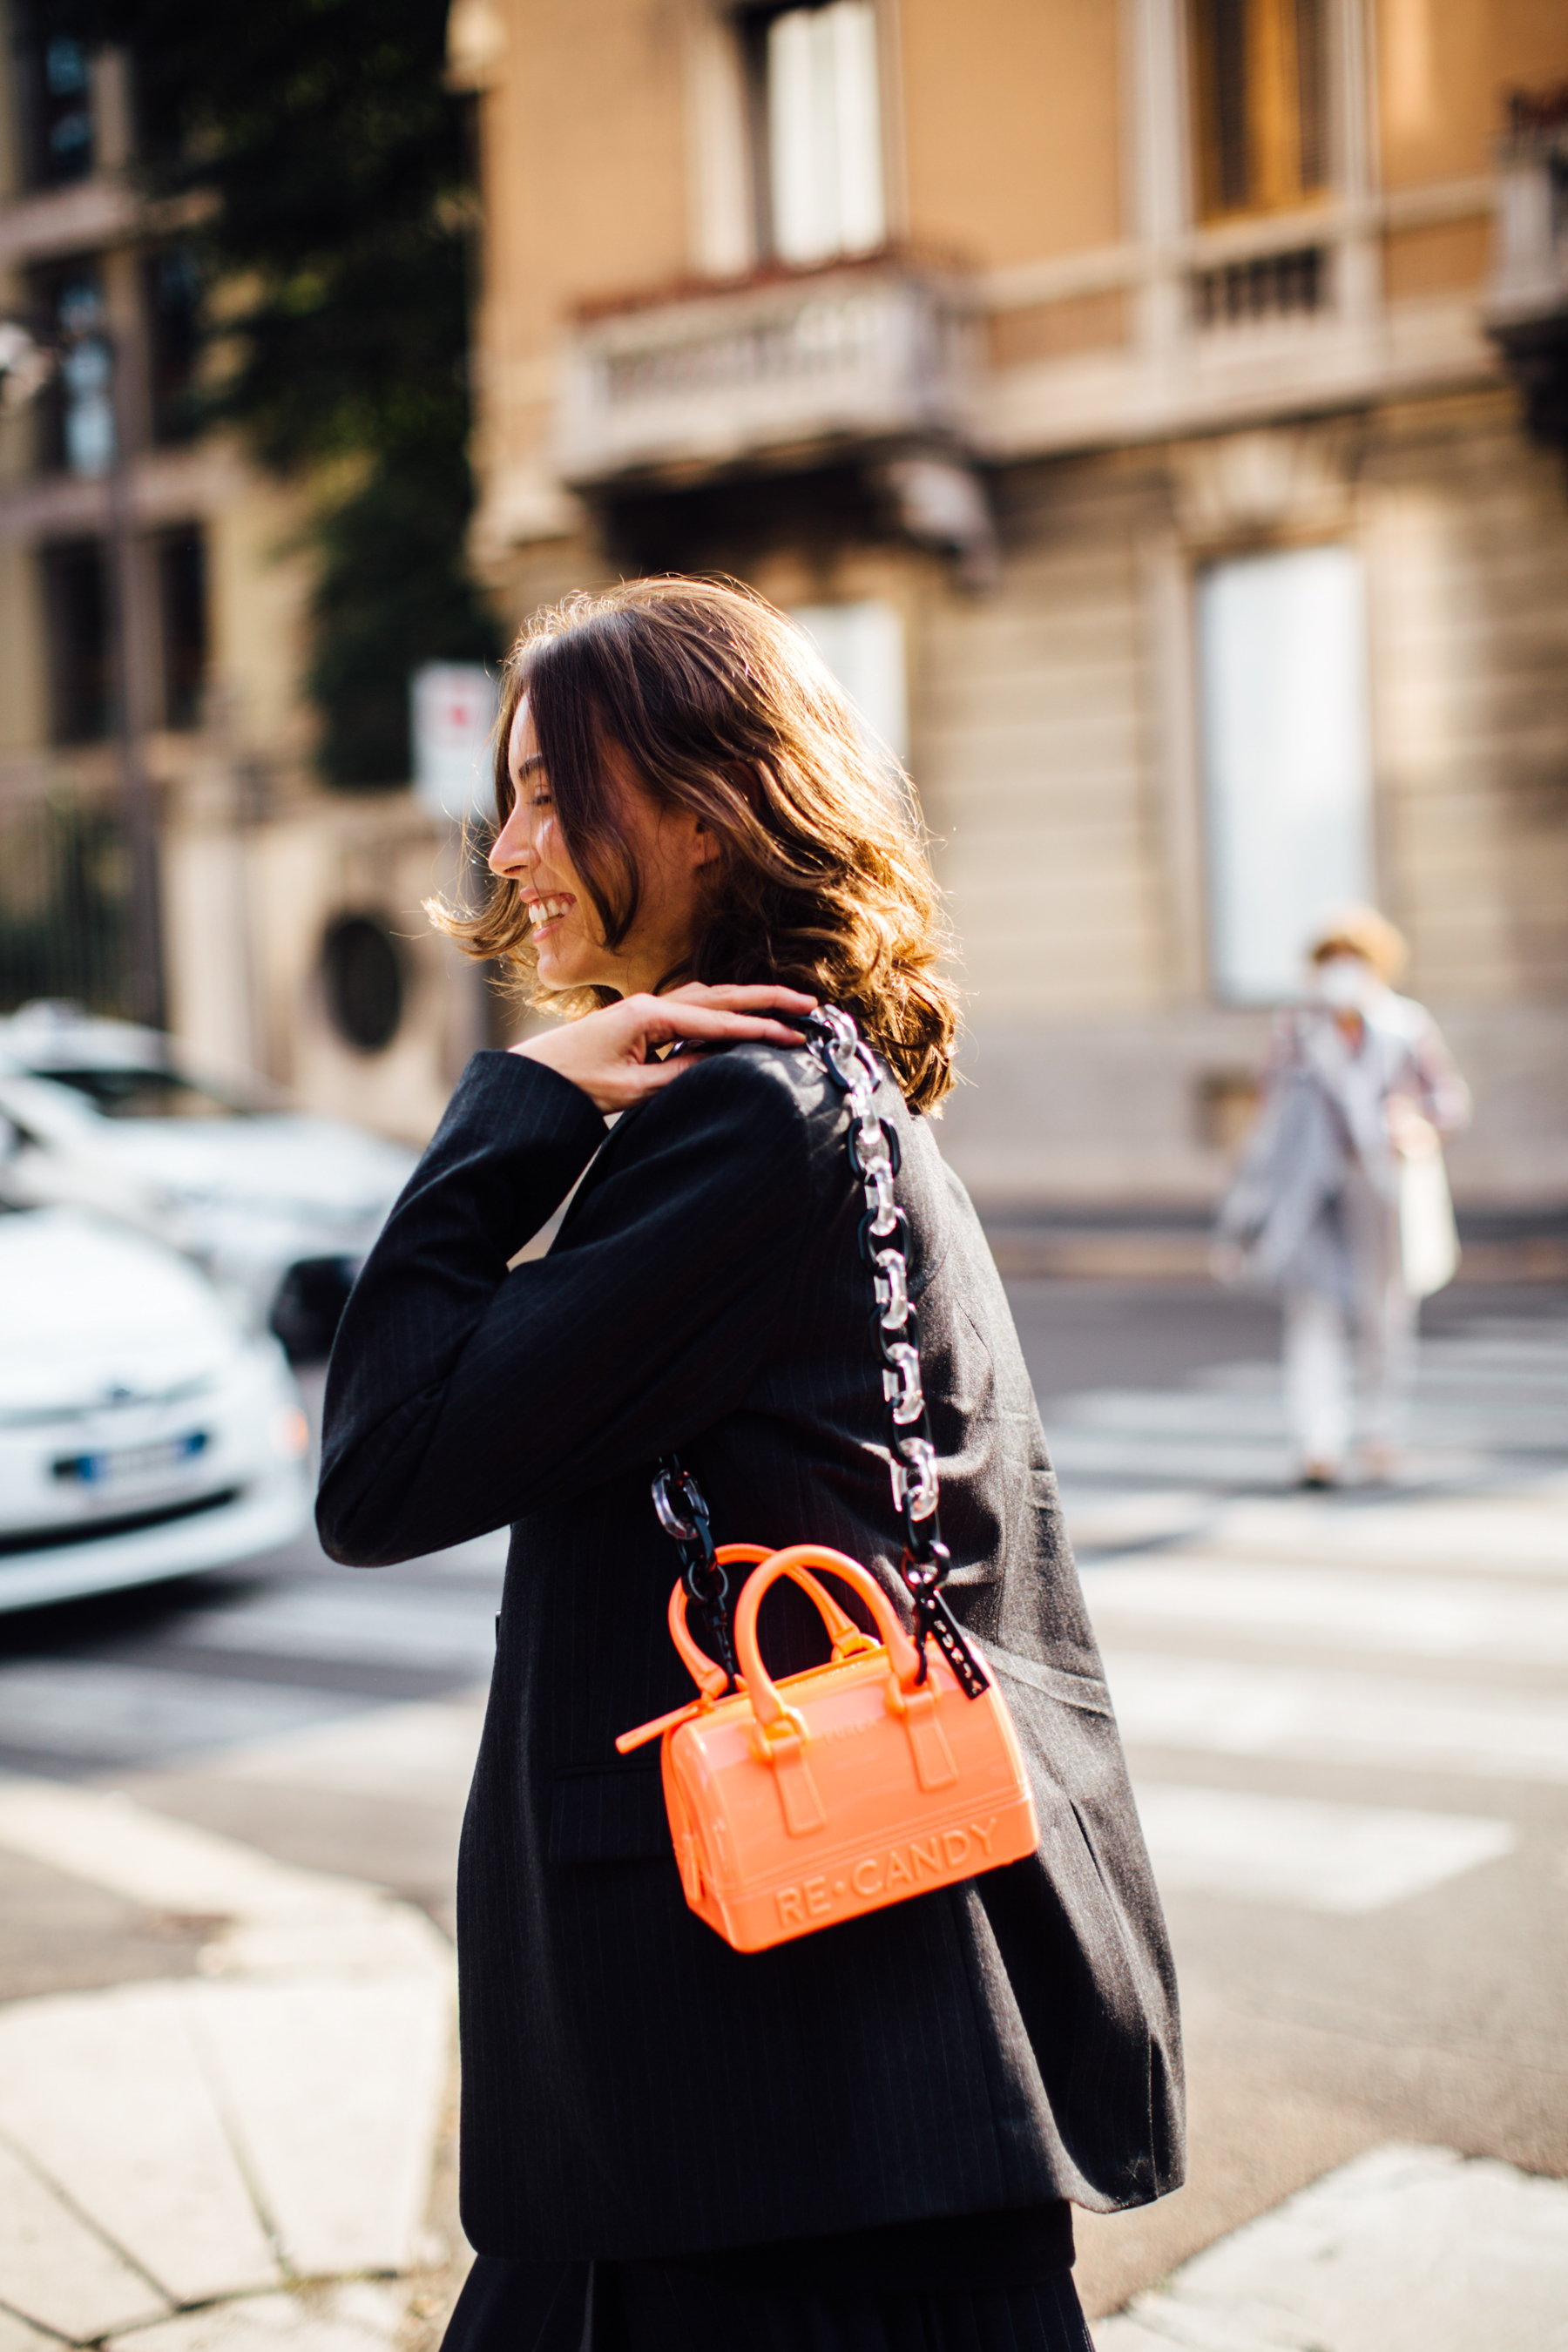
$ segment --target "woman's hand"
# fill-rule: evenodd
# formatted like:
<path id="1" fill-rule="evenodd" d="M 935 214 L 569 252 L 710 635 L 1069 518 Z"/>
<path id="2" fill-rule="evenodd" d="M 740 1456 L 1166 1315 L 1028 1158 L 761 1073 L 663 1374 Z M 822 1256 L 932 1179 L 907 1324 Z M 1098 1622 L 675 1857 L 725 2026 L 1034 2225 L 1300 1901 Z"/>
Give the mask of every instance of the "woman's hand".
<path id="1" fill-rule="evenodd" d="M 795 1045 L 804 1042 L 801 1033 L 767 1015 L 771 1012 L 803 1013 L 816 1010 L 816 1000 L 800 992 L 781 986 L 710 986 L 692 982 L 665 995 L 637 994 L 521 1042 L 509 1050 L 521 1056 L 543 1063 L 580 1087 L 604 1114 L 624 1111 L 676 1079 L 694 1064 L 695 1055 L 679 1055 L 662 1062 L 647 1060 L 650 1049 L 682 1039 L 708 1045 L 751 1039 Z"/>
<path id="2" fill-rule="evenodd" d="M 1403 1159 L 1412 1160 L 1428 1158 L 1440 1150 L 1440 1139 L 1436 1128 L 1407 1096 L 1394 1094 L 1388 1098 L 1385 1108 L 1388 1131 L 1395 1152 Z"/>

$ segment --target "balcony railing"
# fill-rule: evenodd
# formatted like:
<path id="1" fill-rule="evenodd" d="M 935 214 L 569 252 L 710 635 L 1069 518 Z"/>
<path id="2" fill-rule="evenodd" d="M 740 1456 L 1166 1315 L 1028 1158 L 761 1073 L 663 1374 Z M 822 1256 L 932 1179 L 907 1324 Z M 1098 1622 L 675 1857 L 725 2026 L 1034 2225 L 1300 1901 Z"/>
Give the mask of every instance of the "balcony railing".
<path id="1" fill-rule="evenodd" d="M 584 488 L 622 478 L 699 475 L 746 463 L 934 436 L 961 442 L 968 436 L 974 367 L 974 330 L 967 290 L 956 276 L 887 259 L 652 302 L 580 322 L 571 333 L 557 423 L 557 460 L 563 479 Z"/>
<path id="2" fill-rule="evenodd" d="M 1192 273 L 1190 283 L 1194 317 L 1200 329 L 1224 328 L 1318 312 L 1326 308 L 1329 284 L 1328 254 L 1322 246 L 1310 246 L 1225 263 Z"/>

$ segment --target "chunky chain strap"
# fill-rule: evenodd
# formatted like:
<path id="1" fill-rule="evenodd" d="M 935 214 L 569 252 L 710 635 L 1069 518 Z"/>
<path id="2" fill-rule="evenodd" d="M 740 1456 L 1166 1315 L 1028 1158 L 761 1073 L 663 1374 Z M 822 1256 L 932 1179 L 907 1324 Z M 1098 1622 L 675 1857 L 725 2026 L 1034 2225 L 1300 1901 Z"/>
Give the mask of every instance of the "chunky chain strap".
<path id="1" fill-rule="evenodd" d="M 659 1459 L 652 1484 L 652 1499 L 660 1525 L 679 1547 L 689 1617 L 695 1617 L 701 1646 L 724 1667 L 730 1689 L 736 1687 L 738 1676 L 729 1602 L 729 1579 L 723 1564 L 718 1560 L 711 1534 L 709 1507 L 698 1482 L 673 1454 Z"/>
<path id="2" fill-rule="evenodd" d="M 938 1467 L 922 1388 L 917 1312 L 910 1297 L 907 1215 L 894 1198 L 900 1155 L 897 1134 L 877 1110 L 880 1072 L 850 1016 L 835 1006 L 798 1020 L 818 1065 L 847 1097 L 851 1118 L 848 1149 L 851 1167 L 863 1188 L 866 1205 L 858 1229 L 858 1249 L 874 1279 L 872 1330 L 881 1360 L 892 1497 L 904 1532 L 900 1572 L 911 1596 L 922 1680 L 927 1671 L 927 1638 L 935 1638 L 963 1689 L 971 1698 L 982 1696 L 990 1683 L 941 1595 L 951 1558 L 940 1537 Z M 673 1454 L 658 1465 L 651 1493 L 660 1523 L 680 1548 L 688 1599 L 708 1633 L 710 1649 L 734 1682 L 736 1672 L 729 1619 L 727 1576 L 714 1555 L 707 1507 L 696 1481 Z"/>

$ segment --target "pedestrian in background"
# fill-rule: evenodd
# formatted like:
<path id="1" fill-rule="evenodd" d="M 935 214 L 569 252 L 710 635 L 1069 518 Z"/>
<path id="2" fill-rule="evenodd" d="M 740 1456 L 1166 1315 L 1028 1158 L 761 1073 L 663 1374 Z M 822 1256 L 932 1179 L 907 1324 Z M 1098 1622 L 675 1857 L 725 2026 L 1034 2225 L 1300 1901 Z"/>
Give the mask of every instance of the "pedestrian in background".
<path id="1" fill-rule="evenodd" d="M 1375 1483 L 1391 1476 L 1413 1370 L 1418 1302 L 1453 1278 L 1459 1253 L 1440 1142 L 1468 1121 L 1469 1093 L 1429 1012 L 1393 990 L 1408 955 L 1404 937 L 1373 908 L 1345 907 L 1325 920 L 1309 950 L 1305 999 L 1280 1014 L 1260 1079 L 1262 1108 L 1219 1216 L 1215 1264 L 1220 1277 L 1274 1291 L 1282 1300 L 1285 1406 L 1300 1484 L 1329 1488 L 1344 1476 L 1356 1436 L 1361 1475 Z"/>
<path id="2" fill-rule="evenodd" d="M 1102 2211 L 1151 2201 L 1182 2177 L 1180 2045 L 1168 1943 L 1028 1378 L 1005 1295 L 971 1204 L 938 1155 L 929 1116 L 951 1085 L 954 1016 L 934 887 L 909 815 L 805 634 L 747 591 L 666 579 L 571 602 L 523 638 L 504 676 L 490 903 L 458 933 L 571 1018 L 472 1063 L 350 1297 L 328 1374 L 319 1526 L 332 1558 L 374 1567 L 512 1524 L 493 1679 L 458 1868 L 463 2222 L 479 2255 L 447 2336 L 452 2352 L 1091 2352 L 1071 2278 L 1070 2200 Z M 651 1749 L 617 1759 L 616 1735 L 692 1699 L 666 1623 L 679 1554 L 655 1516 L 649 1476 L 673 1448 L 700 1480 L 718 1542 L 828 1542 L 907 1600 L 847 1110 L 795 1027 L 823 1001 L 849 1012 L 876 1056 L 908 1259 L 955 1619 L 1005 1691 L 1030 1769 L 1042 1842 L 1023 1860 L 757 1952 L 735 1950 L 688 1906 Z M 817 1613 L 781 1587 L 768 1594 L 774 1672 L 821 1662 Z M 516 1260 L 570 1192 L 573 1203 L 546 1256 Z"/>

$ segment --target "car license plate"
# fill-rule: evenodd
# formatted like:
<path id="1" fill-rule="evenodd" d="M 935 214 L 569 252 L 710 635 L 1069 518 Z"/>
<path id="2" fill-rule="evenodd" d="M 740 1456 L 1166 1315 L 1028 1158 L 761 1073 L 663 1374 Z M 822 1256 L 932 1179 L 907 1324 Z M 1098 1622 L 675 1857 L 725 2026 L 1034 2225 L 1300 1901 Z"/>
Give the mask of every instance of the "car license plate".
<path id="1" fill-rule="evenodd" d="M 59 1458 L 51 1466 L 58 1480 L 79 1485 L 96 1493 L 149 1483 L 183 1470 L 206 1450 L 210 1441 L 207 1433 L 196 1431 L 159 1442 Z"/>

